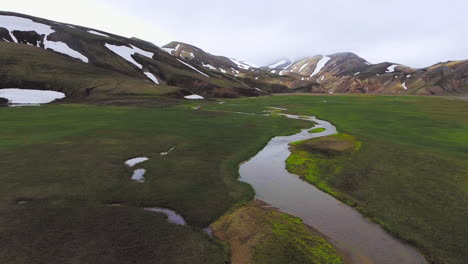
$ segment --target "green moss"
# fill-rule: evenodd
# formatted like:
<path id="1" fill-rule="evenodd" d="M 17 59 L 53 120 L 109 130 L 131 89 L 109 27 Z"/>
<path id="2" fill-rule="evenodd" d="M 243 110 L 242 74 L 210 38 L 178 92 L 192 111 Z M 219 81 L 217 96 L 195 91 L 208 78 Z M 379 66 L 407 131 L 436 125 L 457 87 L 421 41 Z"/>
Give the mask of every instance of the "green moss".
<path id="1" fill-rule="evenodd" d="M 271 212 L 268 221 L 271 227 L 271 232 L 265 236 L 259 244 L 254 249 L 254 256 L 256 263 L 261 264 L 292 263 L 290 264 L 309 263 L 339 264 L 343 263 L 343 259 L 339 255 L 337 251 L 331 244 L 321 237 L 312 233 L 302 222 L 300 218 L 285 214 L 276 212 Z"/>
<path id="2" fill-rule="evenodd" d="M 324 128 L 316 128 L 308 131 L 310 132 L 308 133 L 318 133 L 326 131 L 326 129 Z"/>
<path id="3" fill-rule="evenodd" d="M 320 138 L 296 142 L 292 143 L 292 153 L 286 161 L 286 166 L 288 170 L 302 177 L 307 181 L 315 185 L 322 190 L 335 196 L 341 195 L 329 183 L 332 177 L 342 170 L 344 160 L 349 159 L 349 153 L 360 150 L 361 143 L 351 136 L 346 134 L 337 134 L 331 136 Z"/>

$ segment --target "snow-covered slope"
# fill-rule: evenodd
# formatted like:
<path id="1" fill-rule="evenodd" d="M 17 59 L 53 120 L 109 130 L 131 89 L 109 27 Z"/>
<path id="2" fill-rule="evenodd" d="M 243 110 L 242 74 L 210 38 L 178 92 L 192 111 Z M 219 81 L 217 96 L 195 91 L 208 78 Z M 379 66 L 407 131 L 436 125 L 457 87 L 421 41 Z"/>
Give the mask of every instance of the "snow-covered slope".
<path id="1" fill-rule="evenodd" d="M 206 97 L 215 96 L 225 97 L 252 96 L 261 94 L 253 87 L 224 74 L 228 73 L 234 75 L 239 71 L 236 64 L 227 58 L 223 59 L 218 58 L 218 64 L 210 60 L 204 60 L 205 64 L 201 65 L 197 61 L 200 51 L 195 47 L 191 50 L 185 49 L 177 51 L 182 45 L 166 48 L 161 48 L 149 42 L 135 38 L 127 38 L 99 30 L 47 20 L 22 14 L 0 11 L 0 60 L 10 62 L 12 66 L 0 65 L 0 75 L 9 77 L 0 79 L 0 87 L 19 87 L 23 85 L 33 88 L 34 84 L 39 88 L 50 87 L 54 89 L 63 89 L 69 92 L 75 88 L 69 87 L 71 76 L 81 72 L 82 81 L 76 82 L 73 87 L 83 85 L 79 92 L 75 92 L 72 97 L 85 97 L 96 94 L 96 91 L 104 92 L 103 86 L 109 86 L 110 91 L 128 94 L 136 94 L 140 91 L 153 94 L 166 93 L 181 90 L 181 96 L 192 93 L 200 94 Z M 31 74 L 23 74 L 26 61 L 22 56 L 25 49 L 28 53 L 32 53 L 34 58 L 42 56 L 42 60 L 33 61 L 43 69 L 43 73 Z M 105 69 L 107 75 L 112 75 L 113 71 L 118 77 L 113 78 L 105 77 L 110 82 L 98 82 L 98 76 L 91 76 L 99 71 L 93 67 Z M 61 69 L 52 66 L 43 67 L 49 63 L 56 63 L 56 67 L 65 67 Z M 63 62 L 56 61 L 61 59 L 52 53 L 63 55 Z M 65 72 L 73 68 L 77 68 L 74 72 L 69 74 Z M 30 48 L 18 48 L 14 45 L 26 46 Z M 56 75 L 60 70 L 65 74 Z M 88 67 L 84 66 L 79 63 L 91 65 Z M 177 52 L 178 57 L 171 54 Z M 217 73 L 212 73 L 213 67 Z"/>
<path id="2" fill-rule="evenodd" d="M 55 32 L 49 25 L 47 25 L 33 21 L 30 19 L 20 17 L 12 16 L 0 15 L 0 26 L 7 30 L 11 38 L 10 40 L 3 38 L 4 40 L 19 43 L 18 39 L 17 39 L 13 33 L 15 31 L 33 31 L 40 35 L 44 35 L 42 42 L 38 42 L 37 45 L 39 48 L 41 45 L 46 49 L 50 49 L 56 52 L 64 54 L 74 58 L 80 59 L 84 62 L 88 62 L 88 58 L 82 54 L 77 51 L 72 49 L 65 43 L 58 41 L 53 41 L 49 40 L 49 35 Z"/>

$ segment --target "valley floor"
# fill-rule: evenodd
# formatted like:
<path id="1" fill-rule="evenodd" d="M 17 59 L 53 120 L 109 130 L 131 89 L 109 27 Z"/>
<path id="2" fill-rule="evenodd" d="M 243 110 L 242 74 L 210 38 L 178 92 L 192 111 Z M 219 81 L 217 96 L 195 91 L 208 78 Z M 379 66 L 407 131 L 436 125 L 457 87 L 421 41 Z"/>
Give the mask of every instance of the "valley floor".
<path id="1" fill-rule="evenodd" d="M 465 223 L 467 213 L 468 181 L 468 123 L 467 102 L 434 98 L 375 96 L 277 96 L 273 97 L 226 100 L 224 104 L 209 102 L 200 110 L 193 109 L 199 102 L 166 107 L 97 106 L 73 104 L 18 108 L 0 108 L 0 246 L 0 263 L 150 263 L 223 263 L 229 259 L 228 250 L 224 244 L 207 236 L 201 231 L 233 207 L 253 199 L 253 188 L 237 180 L 239 163 L 254 155 L 274 136 L 291 134 L 311 125 L 306 122 L 273 115 L 273 117 L 206 111 L 202 109 L 261 113 L 270 106 L 287 108 L 288 112 L 305 115 L 316 115 L 322 119 L 334 121 L 340 131 L 351 135 L 363 144 L 360 150 L 345 160 L 339 173 L 322 180 L 338 197 L 351 203 L 391 232 L 417 246 L 435 263 L 463 263 L 466 253 L 468 234 Z M 190 227 L 169 224 L 163 215 L 145 211 L 139 208 L 155 206 L 173 209 L 186 219 Z M 146 169 L 144 184 L 130 181 L 133 170 L 123 164 L 128 159 L 142 156 L 150 158 L 141 165 Z M 176 146 L 169 154 L 160 154 Z"/>

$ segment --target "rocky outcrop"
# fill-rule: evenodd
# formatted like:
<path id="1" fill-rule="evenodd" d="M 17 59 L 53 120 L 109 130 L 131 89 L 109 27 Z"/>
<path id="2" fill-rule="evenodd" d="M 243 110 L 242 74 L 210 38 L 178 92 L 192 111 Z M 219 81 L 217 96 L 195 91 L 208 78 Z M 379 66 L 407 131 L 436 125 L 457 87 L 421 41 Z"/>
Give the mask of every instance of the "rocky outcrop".
<path id="1" fill-rule="evenodd" d="M 7 106 L 9 102 L 9 100 L 5 98 L 0 97 L 0 107 Z"/>

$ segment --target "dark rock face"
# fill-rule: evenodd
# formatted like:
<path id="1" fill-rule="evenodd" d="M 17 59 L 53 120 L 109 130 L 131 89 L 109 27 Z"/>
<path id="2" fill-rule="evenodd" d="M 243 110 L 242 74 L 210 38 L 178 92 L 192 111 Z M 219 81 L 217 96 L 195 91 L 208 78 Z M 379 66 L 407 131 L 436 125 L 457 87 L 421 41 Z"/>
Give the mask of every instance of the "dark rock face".
<path id="1" fill-rule="evenodd" d="M 13 31 L 13 34 L 18 41 L 18 43 L 25 44 L 29 44 L 35 46 L 39 46 L 43 47 L 43 38 L 45 37 L 38 34 L 34 31 Z"/>
<path id="2" fill-rule="evenodd" d="M 7 106 L 9 101 L 8 99 L 0 97 L 0 107 L 5 106 Z"/>

